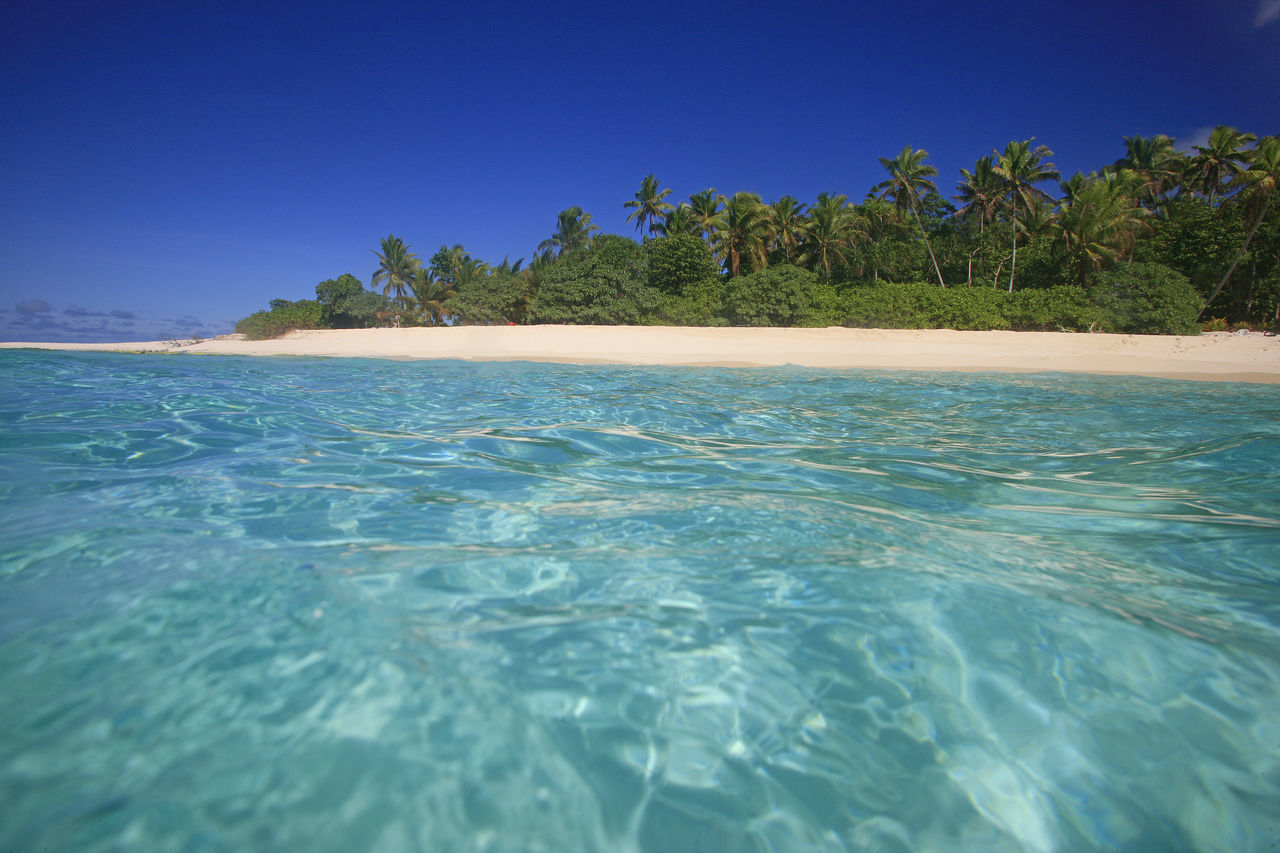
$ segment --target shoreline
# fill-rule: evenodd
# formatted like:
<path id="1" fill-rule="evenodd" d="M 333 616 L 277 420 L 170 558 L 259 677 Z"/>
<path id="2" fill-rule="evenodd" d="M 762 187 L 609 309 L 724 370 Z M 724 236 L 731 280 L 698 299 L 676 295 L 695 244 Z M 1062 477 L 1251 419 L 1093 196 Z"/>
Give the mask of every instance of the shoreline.
<path id="1" fill-rule="evenodd" d="M 1062 372 L 1280 384 L 1280 337 L 1251 334 L 1208 333 L 1196 336 L 1161 336 L 1043 332 L 805 328 L 590 326 L 470 326 L 422 328 L 297 331 L 273 340 L 245 341 L 235 334 L 196 343 L 165 341 L 100 343 L 0 342 L 0 348 L 224 355 L 349 357 L 404 359 L 456 359 L 476 361 L 535 361 L 574 364 L 751 367 L 791 365 L 825 368 L 965 372 Z"/>

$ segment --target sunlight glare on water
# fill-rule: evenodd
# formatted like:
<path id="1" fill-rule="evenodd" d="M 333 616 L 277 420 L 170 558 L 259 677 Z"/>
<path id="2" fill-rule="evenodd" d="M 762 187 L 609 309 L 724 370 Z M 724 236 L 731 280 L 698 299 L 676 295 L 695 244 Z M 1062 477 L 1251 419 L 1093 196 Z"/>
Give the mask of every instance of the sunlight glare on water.
<path id="1" fill-rule="evenodd" d="M 1280 843 L 1280 395 L 1274 387 L 1111 377 L 617 367 L 14 352 L 0 352 L 0 850 L 161 850 L 1260 850 Z"/>

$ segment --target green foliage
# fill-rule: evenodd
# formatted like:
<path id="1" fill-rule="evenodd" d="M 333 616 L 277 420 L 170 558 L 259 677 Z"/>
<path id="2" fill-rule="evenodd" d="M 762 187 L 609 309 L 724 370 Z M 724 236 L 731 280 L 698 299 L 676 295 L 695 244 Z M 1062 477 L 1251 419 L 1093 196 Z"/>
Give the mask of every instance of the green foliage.
<path id="1" fill-rule="evenodd" d="M 364 289 L 362 283 L 352 275 L 344 274 L 335 279 L 326 280 L 316 286 L 316 301 L 321 305 L 321 320 L 320 327 L 337 329 L 366 328 L 382 325 L 382 321 L 393 309 L 393 304 L 386 296 Z"/>
<path id="2" fill-rule="evenodd" d="M 1012 294 L 988 287 L 963 287 L 941 288 L 930 282 L 855 286 L 842 294 L 837 306 L 839 323 L 847 326 L 871 328 L 1043 331 L 1087 331 L 1098 325 L 1100 314 L 1082 289 L 1074 287 L 1019 291 Z"/>
<path id="3" fill-rule="evenodd" d="M 1079 285 L 1076 267 L 1064 254 L 1062 249 L 1046 234 L 1018 246 L 1017 289 L 1050 288 Z M 1001 258 L 1004 262 L 999 283 L 1000 288 L 1007 288 L 1011 261 L 1010 247 L 1004 246 Z M 981 284 L 990 285 L 990 281 L 983 280 Z M 1009 234 L 1006 228 L 1003 233 Z"/>
<path id="4" fill-rule="evenodd" d="M 723 285 L 718 279 L 712 278 L 685 285 L 679 294 L 665 294 L 655 310 L 641 319 L 643 324 L 650 325 L 690 326 L 728 326 L 728 322 L 722 315 L 723 297 Z"/>
<path id="5" fill-rule="evenodd" d="M 381 240 L 381 251 L 373 250 L 379 261 L 379 268 L 373 273 L 371 284 L 375 287 L 381 282 L 383 286 L 383 294 L 389 296 L 393 294 L 396 305 L 402 309 L 407 307 L 412 291 L 411 286 L 419 266 L 419 261 L 416 255 L 408 250 L 412 248 L 393 234 Z"/>
<path id="6" fill-rule="evenodd" d="M 631 240 L 615 235 L 602 235 L 593 239 L 590 249 L 564 257 L 543 274 L 538 294 L 528 308 L 527 319 L 530 323 L 595 324 L 606 325 L 636 324 L 644 317 L 656 312 L 661 301 L 661 293 L 647 285 L 644 250 Z"/>
<path id="7" fill-rule="evenodd" d="M 1198 334 L 1200 327 L 1197 318 L 1203 303 L 1201 297 L 1183 275 L 1161 264 L 1149 263 L 1134 263 L 1101 273 L 1095 286 L 1094 301 L 1104 312 L 1108 330 L 1144 334 L 1168 334 L 1187 335 Z"/>
<path id="8" fill-rule="evenodd" d="M 1067 331 L 1086 332 L 1095 330 L 1101 325 L 1102 313 L 1090 300 L 1087 291 L 1075 286 L 1056 286 L 1051 288 L 1018 290 L 1011 294 L 1004 294 L 1003 311 L 1011 329 L 1019 331 Z"/>
<path id="9" fill-rule="evenodd" d="M 477 277 L 459 287 L 455 296 L 445 301 L 444 308 L 447 313 L 454 315 L 463 323 L 478 325 L 491 325 L 523 322 L 528 304 L 532 296 L 532 285 L 524 278 L 508 274 L 496 273 L 488 276 Z"/>
<path id="10" fill-rule="evenodd" d="M 841 324 L 855 327 L 981 330 L 1010 328 L 1002 310 L 1005 295 L 993 289 L 961 287 L 944 288 L 932 283 L 917 282 L 896 284 L 885 283 L 851 288 L 842 295 L 838 316 Z"/>
<path id="11" fill-rule="evenodd" d="M 647 269 L 648 285 L 667 295 L 680 295 L 686 287 L 717 278 L 717 270 L 709 250 L 703 240 L 688 234 L 676 234 L 649 240 L 644 246 Z"/>
<path id="12" fill-rule="evenodd" d="M 260 340 L 279 337 L 289 332 L 300 329 L 316 329 L 322 327 L 322 305 L 314 300 L 301 300 L 294 302 L 275 298 L 271 303 L 271 311 L 259 311 L 237 322 L 235 331 L 244 335 L 248 340 Z"/>
<path id="13" fill-rule="evenodd" d="M 724 284 L 723 314 L 731 325 L 744 326 L 768 326 L 823 325 L 827 318 L 823 308 L 831 306 L 835 300 L 835 289 L 821 283 L 817 275 L 807 270 L 784 264 L 730 279 Z"/>
<path id="14" fill-rule="evenodd" d="M 1237 208 L 1217 210 L 1204 199 L 1186 193 L 1166 202 L 1166 216 L 1152 221 L 1152 235 L 1136 244 L 1134 260 L 1158 263 L 1171 268 L 1187 277 L 1198 291 L 1207 296 L 1229 264 L 1233 254 L 1243 241 L 1248 224 Z"/>

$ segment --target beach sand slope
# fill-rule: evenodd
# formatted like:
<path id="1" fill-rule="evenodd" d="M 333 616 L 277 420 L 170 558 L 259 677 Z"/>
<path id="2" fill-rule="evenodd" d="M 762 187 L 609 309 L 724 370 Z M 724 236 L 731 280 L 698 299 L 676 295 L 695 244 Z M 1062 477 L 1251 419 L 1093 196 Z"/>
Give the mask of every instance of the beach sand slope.
<path id="1" fill-rule="evenodd" d="M 1190 379 L 1280 383 L 1280 338 L 1258 334 L 1211 333 L 1195 336 L 1164 336 L 990 331 L 762 328 L 712 328 L 542 325 L 526 326 L 299 331 L 271 341 L 246 341 L 236 334 L 200 342 L 154 342 L 78 344 L 26 342 L 0 343 L 0 347 L 197 354 L 358 357 L 409 359 L 520 360 L 583 364 L 750 366 L 794 365 L 827 368 L 903 369 L 929 371 L 1076 372 Z"/>

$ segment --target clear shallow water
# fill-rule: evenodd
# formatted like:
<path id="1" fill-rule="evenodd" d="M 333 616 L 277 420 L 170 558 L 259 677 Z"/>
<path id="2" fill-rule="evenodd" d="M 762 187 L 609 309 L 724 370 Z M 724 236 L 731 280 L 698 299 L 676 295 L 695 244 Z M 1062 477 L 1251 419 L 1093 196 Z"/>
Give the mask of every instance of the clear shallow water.
<path id="1" fill-rule="evenodd" d="M 1087 377 L 688 369 L 2 352 L 0 372 L 0 849 L 157 850 L 1261 850 L 1280 840 L 1280 388 Z"/>

